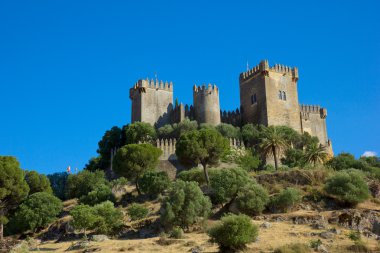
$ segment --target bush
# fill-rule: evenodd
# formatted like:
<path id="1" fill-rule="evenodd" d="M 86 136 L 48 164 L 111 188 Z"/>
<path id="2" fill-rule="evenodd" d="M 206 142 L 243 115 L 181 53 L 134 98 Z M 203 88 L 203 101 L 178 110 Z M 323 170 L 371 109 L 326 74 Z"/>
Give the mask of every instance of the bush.
<path id="1" fill-rule="evenodd" d="M 23 232 L 29 230 L 35 231 L 40 228 L 44 227 L 55 220 L 56 216 L 60 213 L 63 207 L 61 200 L 51 194 L 44 192 L 38 192 L 31 195 L 21 204 L 16 212 L 14 217 L 11 222 L 16 226 L 19 232 Z"/>
<path id="2" fill-rule="evenodd" d="M 261 213 L 265 208 L 269 200 L 269 196 L 267 192 L 261 185 L 255 184 L 250 184 L 241 189 L 238 193 L 236 200 L 239 211 L 246 214 L 251 215 L 257 215 Z"/>
<path id="3" fill-rule="evenodd" d="M 149 210 L 141 204 L 133 203 L 128 209 L 128 214 L 133 221 L 142 219 L 146 217 L 147 217 Z"/>
<path id="4" fill-rule="evenodd" d="M 54 192 L 53 191 L 50 185 L 50 182 L 47 176 L 39 173 L 35 171 L 28 171 L 27 173 L 26 171 L 25 179 L 30 189 L 29 194 L 32 194 L 38 192 L 46 192 L 51 194 Z"/>
<path id="5" fill-rule="evenodd" d="M 77 174 L 70 174 L 67 179 L 66 188 L 66 195 L 68 199 L 73 198 L 79 198 L 87 194 L 101 185 L 107 184 L 108 183 L 106 179 L 105 180 L 105 175 L 103 171 L 98 171 L 92 172 L 85 170 L 83 171 L 82 171 Z"/>
<path id="6" fill-rule="evenodd" d="M 198 183 L 201 186 L 206 184 L 206 182 L 203 170 L 202 170 L 198 168 L 194 168 L 192 169 L 183 171 L 179 173 L 177 177 L 181 180 L 184 181 L 189 182 L 193 181 Z M 209 172 L 209 176 L 212 177 L 216 170 L 211 168 L 207 171 Z"/>
<path id="7" fill-rule="evenodd" d="M 182 228 L 178 227 L 176 227 L 172 229 L 169 235 L 172 238 L 179 239 L 183 238 L 183 232 Z"/>
<path id="8" fill-rule="evenodd" d="M 245 215 L 227 215 L 221 218 L 221 222 L 217 225 L 211 228 L 208 233 L 212 240 L 218 244 L 221 250 L 228 249 L 237 250 L 243 248 L 246 244 L 256 240 L 258 233 L 258 227 L 252 223 L 249 217 Z"/>
<path id="9" fill-rule="evenodd" d="M 105 201 L 105 202 L 98 204 L 93 207 L 95 214 L 97 217 L 96 221 L 94 224 L 94 229 L 96 233 L 105 234 L 111 234 L 117 231 L 123 224 L 123 215 L 121 211 L 119 209 L 115 208 L 113 203 L 109 201 Z"/>
<path id="10" fill-rule="evenodd" d="M 246 171 L 239 169 L 233 168 L 235 169 L 224 169 L 216 170 L 210 178 L 210 185 L 212 189 L 212 200 L 216 203 L 223 204 L 229 201 L 234 198 L 237 194 L 239 190 L 248 184 L 253 184 L 255 181 L 249 177 Z"/>
<path id="11" fill-rule="evenodd" d="M 247 171 L 253 171 L 257 170 L 261 162 L 259 158 L 256 156 L 254 156 L 250 153 L 246 153 L 246 154 L 242 156 L 237 158 L 237 163 L 239 166 L 241 168 Z"/>
<path id="12" fill-rule="evenodd" d="M 108 200 L 114 202 L 115 199 L 111 189 L 108 185 L 103 185 L 105 184 L 98 186 L 97 188 L 90 192 L 86 195 L 81 197 L 80 200 L 81 203 L 93 206 L 93 205 L 101 203 Z"/>
<path id="13" fill-rule="evenodd" d="M 238 127 L 234 127 L 233 125 L 224 123 L 222 123 L 216 126 L 216 130 L 220 132 L 225 138 L 231 138 L 240 139 L 241 134 L 240 132 L 240 128 Z"/>
<path id="14" fill-rule="evenodd" d="M 369 198 L 370 194 L 369 189 L 367 184 L 364 180 L 363 175 L 360 171 L 352 169 L 338 172 L 327 180 L 324 188 L 327 193 L 332 195 L 336 197 L 341 202 L 346 205 L 354 206 L 361 202 L 362 202 Z"/>
<path id="15" fill-rule="evenodd" d="M 167 173 L 163 171 L 158 172 L 156 171 L 150 171 L 145 173 L 144 173 L 142 177 L 139 179 L 138 183 L 140 188 L 142 192 L 149 195 L 153 197 L 155 197 L 159 194 L 164 192 L 169 186 L 170 182 L 170 180 Z"/>
<path id="16" fill-rule="evenodd" d="M 123 215 L 120 210 L 116 209 L 111 201 L 107 201 L 102 203 L 98 204 L 93 207 L 86 205 L 81 204 L 76 206 L 70 211 L 70 215 L 73 217 L 72 224 L 76 229 L 83 229 L 85 236 L 88 229 L 95 230 L 96 233 L 109 234 L 113 233 L 122 226 Z"/>
<path id="17" fill-rule="evenodd" d="M 312 251 L 306 244 L 296 243 L 292 243 L 294 244 L 290 244 L 282 246 L 278 248 L 273 252 L 275 253 L 311 253 Z"/>
<path id="18" fill-rule="evenodd" d="M 285 212 L 292 207 L 301 200 L 301 196 L 300 191 L 294 188 L 289 187 L 284 190 L 283 190 L 277 195 L 271 198 L 270 202 L 270 206 L 273 211 L 281 211 Z"/>
<path id="19" fill-rule="evenodd" d="M 161 219 L 162 224 L 168 227 L 179 226 L 185 228 L 197 222 L 201 219 L 207 218 L 211 211 L 211 203 L 208 197 L 204 196 L 202 192 L 197 183 L 193 182 L 185 182 L 180 180 L 176 180 L 170 188 L 169 195 L 168 197 L 164 199 L 162 206 Z"/>

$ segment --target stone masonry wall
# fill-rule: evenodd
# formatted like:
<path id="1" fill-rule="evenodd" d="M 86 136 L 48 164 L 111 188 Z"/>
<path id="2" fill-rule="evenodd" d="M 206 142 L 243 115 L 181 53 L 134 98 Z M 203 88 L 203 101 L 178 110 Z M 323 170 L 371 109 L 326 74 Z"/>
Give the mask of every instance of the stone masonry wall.
<path id="1" fill-rule="evenodd" d="M 301 121 L 302 132 L 307 132 L 313 136 L 317 136 L 321 144 L 327 147 L 329 142 L 327 132 L 326 124 L 327 110 L 317 105 L 300 105 Z"/>
<path id="2" fill-rule="evenodd" d="M 205 85 L 198 87 L 195 85 L 193 89 L 193 103 L 195 111 L 195 118 L 199 124 L 204 123 L 212 124 L 213 125 L 217 125 L 221 123 L 221 119 L 219 99 L 219 92 L 218 88 L 214 85 L 209 84 L 207 88 Z"/>

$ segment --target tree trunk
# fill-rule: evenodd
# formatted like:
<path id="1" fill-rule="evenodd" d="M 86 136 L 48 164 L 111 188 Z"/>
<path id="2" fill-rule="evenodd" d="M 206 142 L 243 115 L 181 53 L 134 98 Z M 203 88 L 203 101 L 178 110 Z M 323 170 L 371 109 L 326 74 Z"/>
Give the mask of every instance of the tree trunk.
<path id="1" fill-rule="evenodd" d="M 275 146 L 272 146 L 272 150 L 274 158 L 276 172 L 278 169 L 277 155 Z"/>
<path id="2" fill-rule="evenodd" d="M 138 195 L 141 195 L 141 193 L 138 183 L 138 179 L 136 179 L 135 182 L 136 189 L 138 193 Z"/>
<path id="3" fill-rule="evenodd" d="M 207 185 L 208 185 L 208 187 L 210 182 L 208 173 L 207 169 L 207 165 L 202 163 L 204 171 L 204 173 Z"/>
<path id="4" fill-rule="evenodd" d="M 3 239 L 3 223 L 0 223 L 0 241 L 3 241 L 4 237 Z"/>

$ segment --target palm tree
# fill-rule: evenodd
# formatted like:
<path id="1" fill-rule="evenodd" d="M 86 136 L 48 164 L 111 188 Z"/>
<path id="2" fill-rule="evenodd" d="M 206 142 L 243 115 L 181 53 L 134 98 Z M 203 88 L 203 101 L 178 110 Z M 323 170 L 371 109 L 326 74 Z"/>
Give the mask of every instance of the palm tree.
<path id="1" fill-rule="evenodd" d="M 260 148 L 262 155 L 266 157 L 268 156 L 272 156 L 274 157 L 275 167 L 276 171 L 278 168 L 278 156 L 286 149 L 288 145 L 285 136 L 284 132 L 282 131 L 280 127 L 272 126 L 270 126 L 263 129 L 262 134 L 260 140 Z"/>
<path id="2" fill-rule="evenodd" d="M 304 157 L 306 163 L 313 163 L 314 167 L 317 163 L 319 163 L 323 164 L 326 160 L 328 156 L 328 153 L 323 145 L 313 144 L 307 146 Z"/>

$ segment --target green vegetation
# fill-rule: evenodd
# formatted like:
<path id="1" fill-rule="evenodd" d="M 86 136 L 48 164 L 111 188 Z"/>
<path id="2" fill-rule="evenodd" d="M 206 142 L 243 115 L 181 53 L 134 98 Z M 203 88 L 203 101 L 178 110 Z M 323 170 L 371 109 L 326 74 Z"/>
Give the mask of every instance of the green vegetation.
<path id="1" fill-rule="evenodd" d="M 266 190 L 261 185 L 257 184 L 248 184 L 239 191 L 237 195 L 236 200 L 239 211 L 248 215 L 256 215 L 261 214 L 261 213 L 265 208 L 269 201 L 269 196 Z"/>
<path id="2" fill-rule="evenodd" d="M 211 203 L 208 197 L 204 196 L 202 192 L 197 183 L 193 182 L 185 182 L 180 180 L 176 180 L 172 185 L 170 189 L 168 197 L 165 198 L 162 205 L 161 222 L 164 226 L 169 227 L 180 226 L 178 227 L 186 228 L 202 219 L 207 218 L 210 213 L 211 209 Z"/>
<path id="3" fill-rule="evenodd" d="M 145 173 L 144 173 L 142 177 L 139 179 L 138 184 L 140 187 L 142 192 L 149 195 L 153 197 L 157 197 L 157 195 L 162 193 L 169 187 L 170 181 L 170 180 L 166 172 L 162 171 L 158 172 L 154 171 L 149 171 Z"/>
<path id="4" fill-rule="evenodd" d="M 64 200 L 66 199 L 65 192 L 65 187 L 67 182 L 68 174 L 65 172 L 61 173 L 57 173 L 51 174 L 47 176 L 50 182 L 51 187 L 53 191 L 53 194 L 62 200 Z"/>
<path id="5" fill-rule="evenodd" d="M 88 205 L 81 204 L 76 206 L 70 211 L 70 215 L 71 215 L 73 219 L 71 223 L 75 229 L 78 229 L 83 230 L 85 237 L 86 235 L 86 231 L 93 228 L 95 223 L 97 220 L 97 216 L 93 207 L 88 206 Z"/>
<path id="6" fill-rule="evenodd" d="M 178 174 L 177 178 L 183 181 L 187 181 L 188 182 L 192 181 L 196 182 L 201 186 L 205 184 L 206 184 L 204 173 L 201 169 L 197 168 L 193 168 L 193 169 L 183 171 Z M 210 178 L 215 173 L 216 169 L 210 168 L 208 171 Z"/>
<path id="7" fill-rule="evenodd" d="M 139 142 L 144 143 L 152 143 L 156 138 L 156 132 L 155 128 L 148 123 L 142 122 L 136 122 L 127 126 L 123 129 L 125 137 L 125 141 L 124 145 L 127 144 L 138 144 Z"/>
<path id="8" fill-rule="evenodd" d="M 3 241 L 3 225 L 8 222 L 7 216 L 10 211 L 14 209 L 28 196 L 29 188 L 28 184 L 25 180 L 24 173 L 20 168 L 19 163 L 16 158 L 8 156 L 0 156 L 0 240 Z"/>
<path id="9" fill-rule="evenodd" d="M 238 157 L 236 161 L 240 168 L 241 168 L 249 172 L 250 171 L 256 171 L 258 168 L 261 162 L 259 158 L 256 156 L 251 153 L 253 152 L 248 151 L 247 153 L 242 156 Z"/>
<path id="10" fill-rule="evenodd" d="M 252 223 L 249 217 L 244 215 L 234 215 L 233 214 L 222 217 L 220 223 L 209 230 L 208 233 L 212 240 L 217 243 L 222 250 L 238 250 L 243 248 L 248 243 L 255 241 L 258 235 L 258 227 Z"/>
<path id="11" fill-rule="evenodd" d="M 169 237 L 177 239 L 182 239 L 183 237 L 183 232 L 182 228 L 178 227 L 175 227 L 170 231 L 169 236 Z"/>
<path id="12" fill-rule="evenodd" d="M 142 219 L 148 216 L 149 210 L 141 204 L 133 203 L 128 208 L 128 214 L 133 221 Z"/>
<path id="13" fill-rule="evenodd" d="M 19 207 L 16 212 L 13 219 L 11 221 L 12 225 L 16 227 L 18 232 L 23 232 L 29 230 L 35 231 L 38 229 L 42 228 L 50 223 L 55 220 L 56 216 L 61 212 L 63 206 L 61 200 L 54 196 L 46 192 L 36 192 L 28 197 Z"/>
<path id="14" fill-rule="evenodd" d="M 269 205 L 270 207 L 273 211 L 284 212 L 288 211 L 291 208 L 297 203 L 301 201 L 301 195 L 298 189 L 297 189 L 289 187 L 280 192 L 279 194 L 271 198 L 270 201 Z"/>
<path id="15" fill-rule="evenodd" d="M 218 204 L 222 204 L 229 202 L 237 196 L 238 191 L 248 184 L 252 184 L 255 182 L 248 175 L 246 171 L 241 169 L 221 169 L 219 170 L 215 170 L 211 178 L 210 186 L 212 190 L 212 201 Z"/>
<path id="16" fill-rule="evenodd" d="M 275 168 L 277 171 L 278 167 L 278 158 L 287 147 L 288 145 L 286 141 L 284 132 L 283 131 L 282 132 L 280 127 L 273 126 L 269 126 L 269 127 L 264 128 L 262 132 L 261 131 L 260 143 L 260 147 L 262 155 L 266 157 L 269 156 L 273 156 L 275 164 Z"/>
<path id="17" fill-rule="evenodd" d="M 300 243 L 293 243 L 291 244 L 285 245 L 278 248 L 273 252 L 275 253 L 309 253 L 313 252 L 308 245 Z"/>
<path id="18" fill-rule="evenodd" d="M 150 170 L 154 170 L 158 163 L 158 159 L 162 152 L 161 150 L 157 148 L 150 144 L 131 144 L 124 146 L 118 150 L 114 159 L 113 164 L 114 171 L 120 176 L 123 176 L 134 181 L 138 193 L 141 194 L 141 192 L 138 183 L 139 178 L 146 172 Z"/>
<path id="19" fill-rule="evenodd" d="M 228 148 L 229 146 L 228 142 L 220 133 L 215 130 L 211 129 L 202 129 L 198 131 L 192 131 L 182 135 L 178 141 L 176 145 L 176 154 L 181 161 L 188 164 L 196 164 L 194 165 L 202 164 L 204 171 L 205 178 L 208 185 L 210 182 L 209 177 L 207 169 L 207 165 L 216 165 L 221 157 Z"/>
<path id="20" fill-rule="evenodd" d="M 54 192 L 53 191 L 50 185 L 50 181 L 49 181 L 48 177 L 35 171 L 28 171 L 27 173 L 26 171 L 25 179 L 30 189 L 29 194 L 32 194 L 38 192 L 46 192 L 51 194 Z"/>
<path id="21" fill-rule="evenodd" d="M 240 129 L 237 127 L 235 127 L 232 125 L 224 123 L 222 123 L 215 127 L 215 128 L 217 131 L 221 133 L 221 135 L 225 137 L 226 138 L 231 138 L 240 139 Z"/>
<path id="22" fill-rule="evenodd" d="M 114 196 L 110 187 L 108 184 L 103 184 L 101 185 L 100 185 L 96 188 L 88 193 L 87 195 L 82 195 L 84 196 L 80 197 L 80 202 L 84 204 L 90 205 L 92 206 L 108 200 L 113 202 L 115 200 L 114 197 Z"/>
<path id="23" fill-rule="evenodd" d="M 322 146 L 317 144 L 315 144 L 307 146 L 304 157 L 305 162 L 313 164 L 315 166 L 317 163 L 322 164 L 326 161 L 328 155 L 326 151 L 325 147 Z"/>
<path id="24" fill-rule="evenodd" d="M 85 195 L 99 187 L 101 185 L 107 184 L 107 180 L 105 179 L 105 175 L 103 171 L 97 171 L 93 172 L 85 170 L 84 170 L 76 174 L 70 174 L 67 179 L 66 188 L 66 195 L 68 199 L 73 198 L 79 198 Z"/>
<path id="25" fill-rule="evenodd" d="M 329 194 L 333 195 L 335 197 L 344 204 L 351 205 L 349 206 L 354 206 L 363 201 L 369 198 L 370 194 L 367 183 L 364 180 L 363 174 L 359 171 L 354 169 L 340 171 L 328 179 L 325 185 L 325 191 Z"/>

